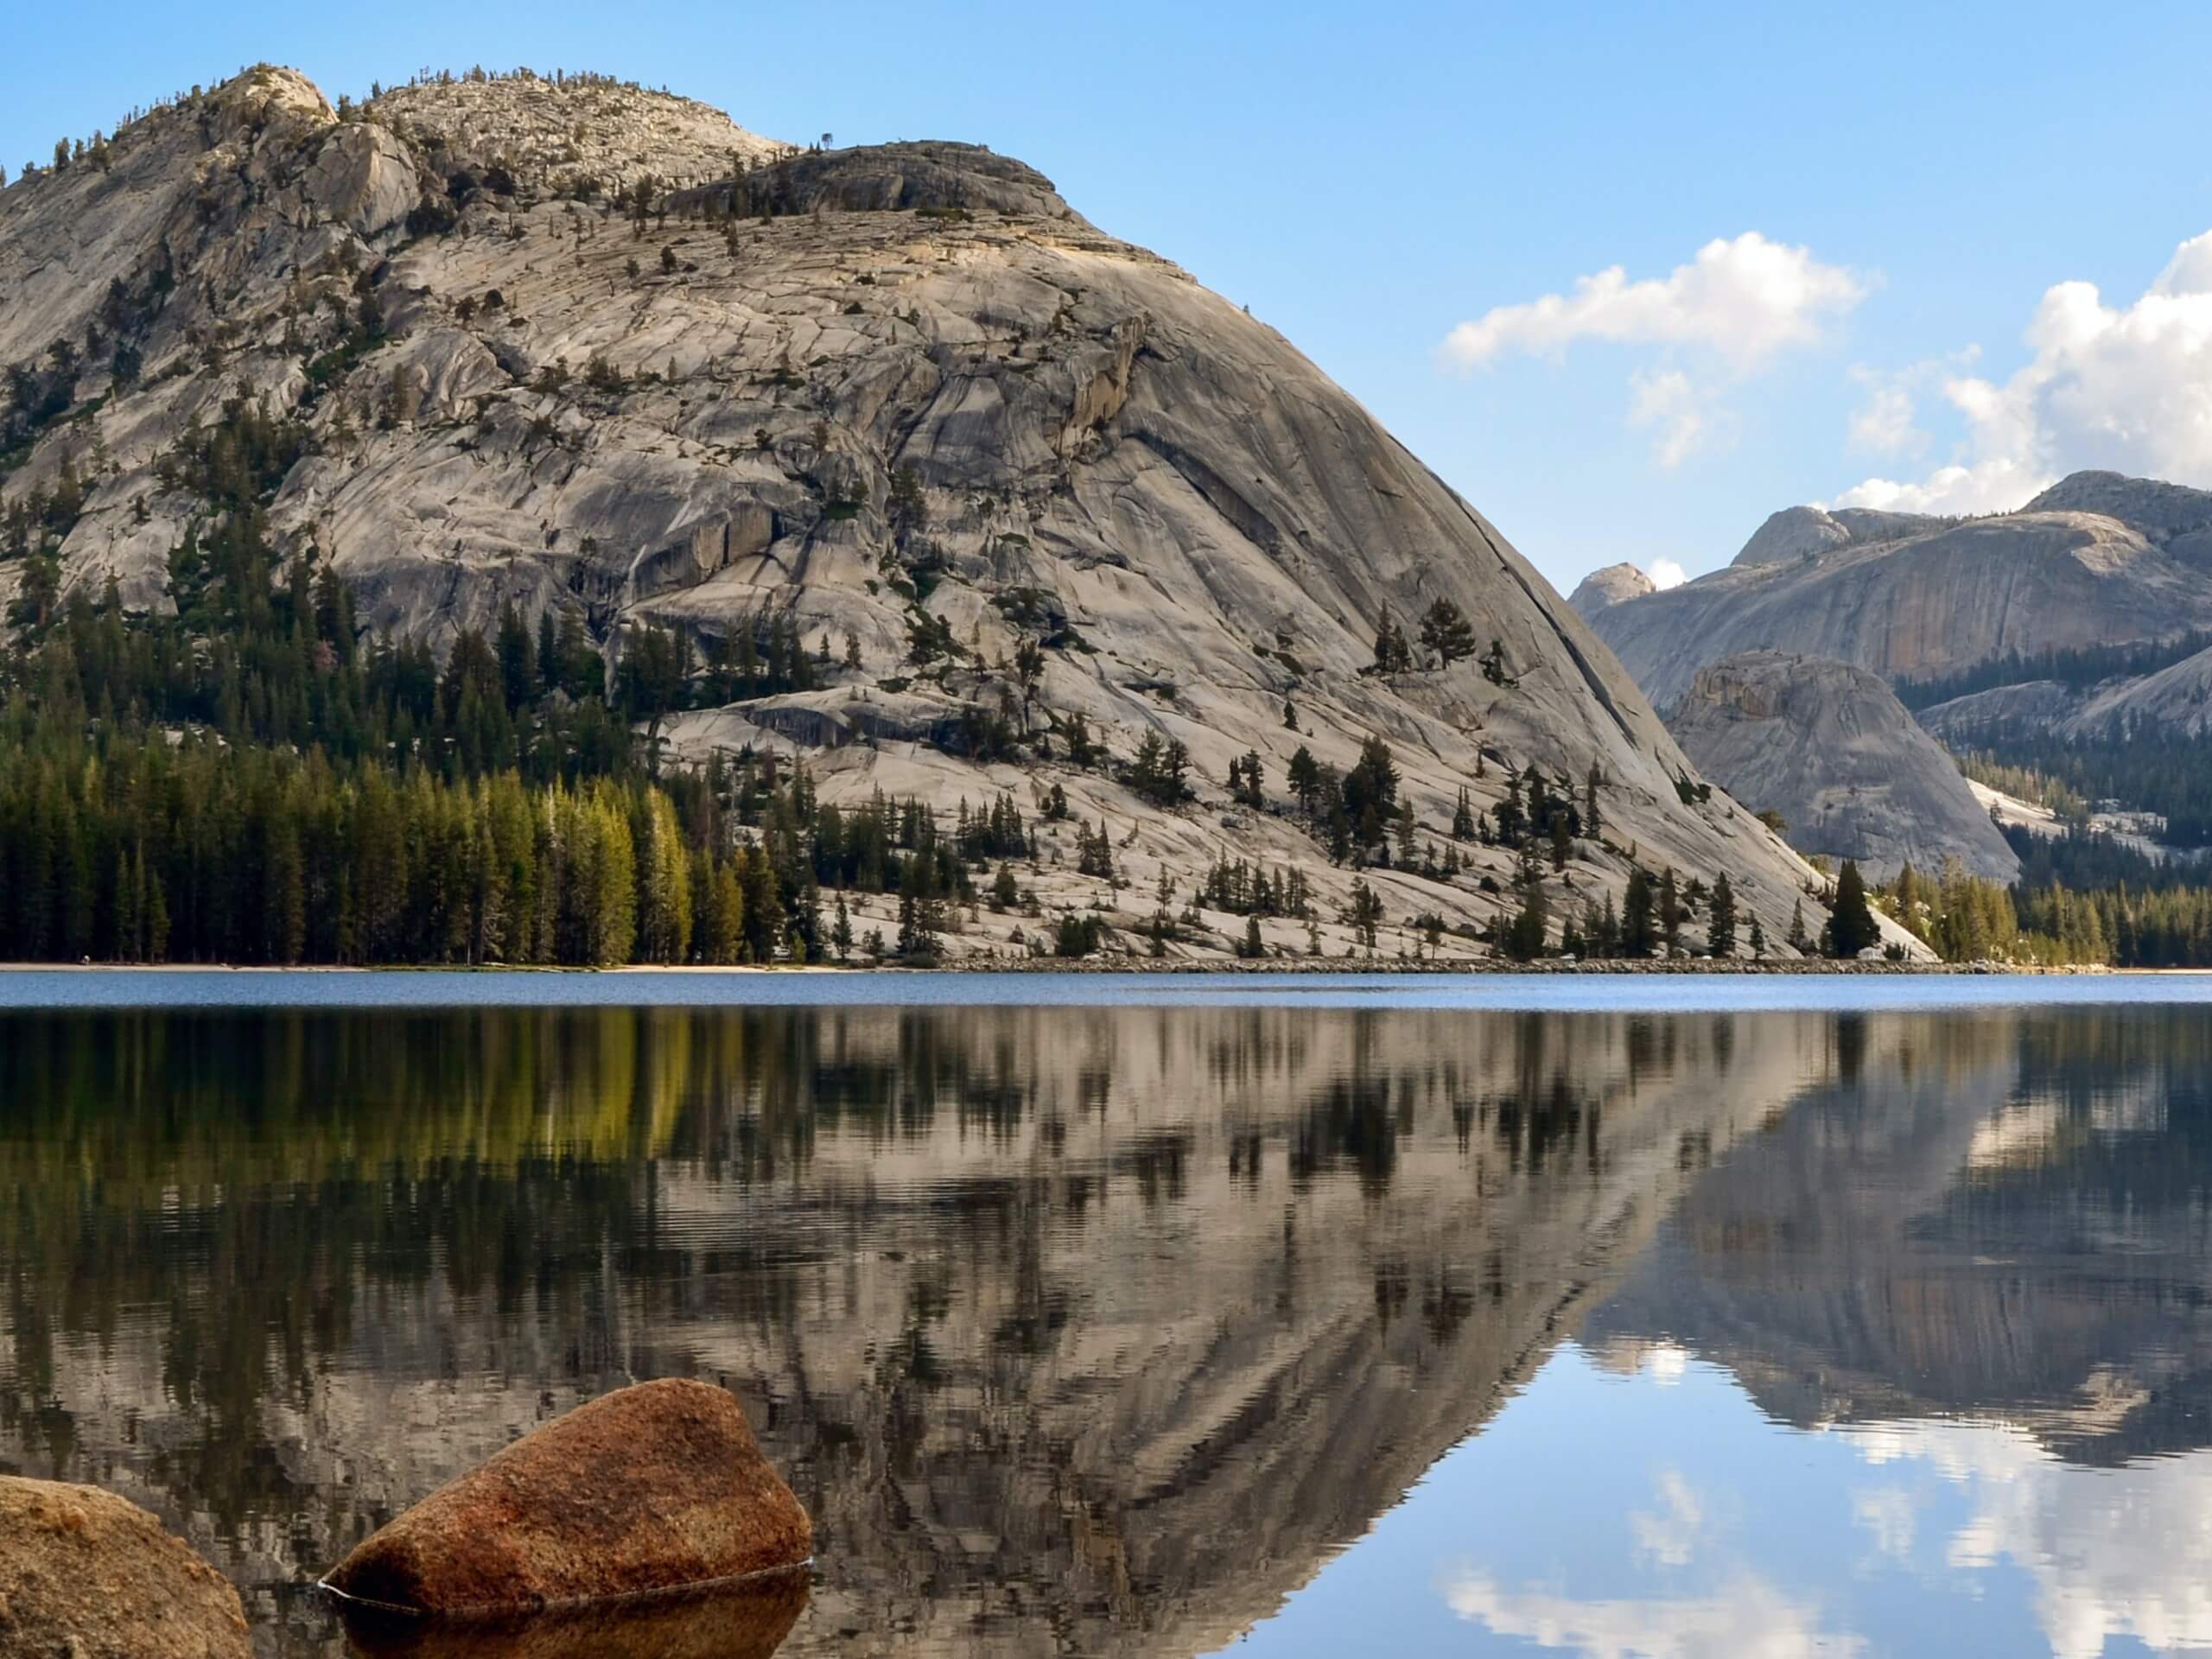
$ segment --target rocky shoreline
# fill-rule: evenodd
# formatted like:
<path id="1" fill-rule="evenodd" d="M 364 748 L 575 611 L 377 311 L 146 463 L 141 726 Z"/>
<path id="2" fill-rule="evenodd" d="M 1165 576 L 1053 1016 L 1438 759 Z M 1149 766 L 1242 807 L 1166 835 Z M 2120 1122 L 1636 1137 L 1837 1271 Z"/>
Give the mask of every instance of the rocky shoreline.
<path id="1" fill-rule="evenodd" d="M 1964 963 L 1872 961 L 1699 959 L 1657 960 L 1415 961 L 1394 957 L 1362 961 L 1340 958 L 1257 960 L 1159 961 L 1130 957 L 1045 958 L 963 959 L 931 968 L 898 970 L 930 973 L 1117 974 L 1210 976 L 1929 976 L 2109 975 L 2116 970 L 2103 965 L 2049 966 L 1987 962 Z"/>

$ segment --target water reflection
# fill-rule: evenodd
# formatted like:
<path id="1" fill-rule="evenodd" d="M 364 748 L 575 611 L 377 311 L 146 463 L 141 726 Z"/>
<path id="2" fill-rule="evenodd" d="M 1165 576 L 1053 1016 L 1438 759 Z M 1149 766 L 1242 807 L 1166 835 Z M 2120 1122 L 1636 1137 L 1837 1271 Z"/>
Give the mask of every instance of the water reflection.
<path id="1" fill-rule="evenodd" d="M 1200 1653 L 1239 1638 L 1285 1652 L 1367 1646 L 1381 1621 L 1422 1646 L 1611 1654 L 2011 1652 L 2212 1643 L 2187 1567 L 2212 1519 L 2205 1170 L 2212 1145 L 2212 1018 L 2170 1009 L 1634 1015 L 1244 1007 L 849 1007 L 96 1013 L 0 1015 L 0 1463 L 28 1472 L 103 1482 L 155 1508 L 241 1582 L 263 1654 L 340 1655 L 344 1641 L 302 1583 L 402 1506 L 547 1416 L 628 1379 L 686 1373 L 733 1387 L 817 1520 L 818 1580 L 783 1653 Z"/>

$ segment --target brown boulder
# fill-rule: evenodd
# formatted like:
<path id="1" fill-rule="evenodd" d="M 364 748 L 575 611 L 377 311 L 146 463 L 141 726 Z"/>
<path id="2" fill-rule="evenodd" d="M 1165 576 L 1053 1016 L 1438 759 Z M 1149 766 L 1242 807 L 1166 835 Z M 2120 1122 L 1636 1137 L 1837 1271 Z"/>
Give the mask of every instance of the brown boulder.
<path id="1" fill-rule="evenodd" d="M 804 1568 L 768 1573 L 735 1585 L 670 1592 L 580 1608 L 517 1615 L 429 1619 L 347 1611 L 344 1623 L 353 1649 L 363 1659 L 766 1659 L 779 1647 L 806 1605 L 810 1585 Z"/>
<path id="2" fill-rule="evenodd" d="M 168 1534 L 154 1516 L 119 1497 L 87 1486 L 0 1476 L 0 1655 L 69 1655 L 73 1659 L 248 1659 L 251 1646 L 237 1590 L 183 1541 Z"/>
<path id="3" fill-rule="evenodd" d="M 358 1601 L 410 1612 L 448 1613 L 529 1609 L 656 1592 L 797 1565 L 811 1554 L 811 1524 L 802 1505 L 763 1457 L 736 1402 L 727 1391 L 699 1382 L 668 1379 L 619 1390 L 545 1425 L 418 1503 L 357 1548 L 324 1581 L 330 1589 Z"/>

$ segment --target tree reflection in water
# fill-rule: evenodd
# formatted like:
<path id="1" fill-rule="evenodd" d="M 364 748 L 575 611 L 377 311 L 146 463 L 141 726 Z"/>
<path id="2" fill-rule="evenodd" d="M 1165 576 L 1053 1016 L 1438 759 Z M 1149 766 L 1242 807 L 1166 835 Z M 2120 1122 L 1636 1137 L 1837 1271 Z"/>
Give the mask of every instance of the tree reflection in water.
<path id="1" fill-rule="evenodd" d="M 702 1375 L 734 1388 L 817 1520 L 819 1581 L 785 1651 L 1198 1653 L 1231 1639 L 1363 1529 L 1628 1280 L 1594 1335 L 1622 1339 L 1723 1319 L 1756 1390 L 1822 1343 L 1767 1266 L 1854 1237 L 1969 1240 L 2098 1181 L 2188 1192 L 2199 1131 L 2164 1126 L 2161 1152 L 2122 1171 L 2093 1126 L 2126 1110 L 2124 1081 L 2202 1062 L 2202 1034 L 2123 1014 L 1620 1015 L 1202 1008 L 846 1008 L 44 1014 L 0 1017 L 0 1458 L 28 1471 L 104 1482 L 157 1509 L 245 1586 L 264 1653 L 340 1653 L 335 1630 L 296 1586 L 404 1505 L 547 1415 L 638 1376 Z M 1891 1335 L 1853 1362 L 1869 1379 L 1927 1349 Z M 1896 1162 L 1839 1179 L 1838 1147 Z"/>

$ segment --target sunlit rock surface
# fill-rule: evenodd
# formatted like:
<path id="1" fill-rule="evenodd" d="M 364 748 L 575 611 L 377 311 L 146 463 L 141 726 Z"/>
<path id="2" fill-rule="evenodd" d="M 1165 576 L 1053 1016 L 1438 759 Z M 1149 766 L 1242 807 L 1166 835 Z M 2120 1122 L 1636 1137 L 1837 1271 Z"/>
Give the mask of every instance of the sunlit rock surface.
<path id="1" fill-rule="evenodd" d="M 2014 512 L 1957 521 L 1896 513 L 1796 508 L 1772 516 L 1729 566 L 1679 587 L 1587 610 L 1588 620 L 1654 703 L 1665 709 L 1687 693 L 1698 668 L 1749 650 L 1771 650 L 1840 659 L 1886 678 L 1935 677 L 2006 654 L 2169 638 L 2212 623 L 2212 493 L 2107 474 L 2077 474 Z"/>
<path id="2" fill-rule="evenodd" d="M 1940 874 L 1955 859 L 1975 874 L 2007 884 L 2018 880 L 2020 862 L 1952 760 L 1877 677 L 1844 663 L 1781 652 L 1750 652 L 1705 666 L 1669 715 L 1669 727 L 1701 771 L 1748 806 L 1781 813 L 1793 843 L 1803 851 L 1859 861 L 1871 879 L 1891 880 L 1907 862 L 1923 874 Z"/>
<path id="3" fill-rule="evenodd" d="M 1391 744 L 1426 840 L 1440 843 L 1463 787 L 1478 811 L 1499 804 L 1510 769 L 1539 767 L 1566 789 L 1599 775 L 1605 833 L 1573 849 L 1573 901 L 1622 893 L 1630 861 L 1731 880 L 1774 940 L 1814 879 L 1786 847 L 1745 815 L 1681 788 L 1692 769 L 1626 674 L 1508 541 L 1278 334 L 1163 259 L 1092 227 L 1033 169 L 970 144 L 922 143 L 795 154 L 689 100 L 590 80 L 455 80 L 398 88 L 341 114 L 296 73 L 265 67 L 126 127 L 105 165 L 41 171 L 0 191 L 0 365 L 39 359 L 56 340 L 129 340 L 142 365 L 128 385 L 80 346 L 73 406 L 0 481 L 0 500 L 53 486 L 66 466 L 89 486 L 88 510 L 63 544 L 62 585 L 167 607 L 168 557 L 207 505 L 162 482 L 161 458 L 239 397 L 302 423 L 307 443 L 267 507 L 279 544 L 327 558 L 354 588 L 365 624 L 439 645 L 515 607 L 580 613 L 611 665 L 640 623 L 676 627 L 703 654 L 778 615 L 830 654 L 805 705 L 691 713 L 665 730 L 677 757 L 751 743 L 809 756 L 827 801 L 921 789 L 945 812 L 1012 790 L 1027 810 L 1056 780 L 1116 841 L 1123 893 L 1065 893 L 1141 926 L 1162 870 L 1187 891 L 1222 857 L 1305 867 L 1332 918 L 1351 887 L 1286 809 L 1285 768 L 1300 745 L 1343 771 L 1372 735 Z M 1122 760 L 1149 731 L 1188 745 L 1201 798 L 1179 812 L 1063 765 L 980 765 L 944 753 L 947 734 L 976 710 L 1043 735 L 1081 715 Z M 1510 906 L 1511 853 L 1469 845 L 1475 868 L 1455 884 L 1377 872 L 1388 913 L 1479 926 Z M 1491 661 L 1367 673 L 1385 611 L 1408 631 L 1435 600 L 1459 605 Z M 1227 767 L 1250 751 L 1268 779 L 1268 810 L 1224 813 Z M 949 938 L 953 950 L 1014 949 L 1006 921 Z M 908 659 L 919 626 L 957 648 L 927 668 Z M 1025 641 L 1046 647 L 1033 679 L 1010 666 Z M 1270 950 L 1303 950 L 1302 928 L 1266 929 Z"/>

